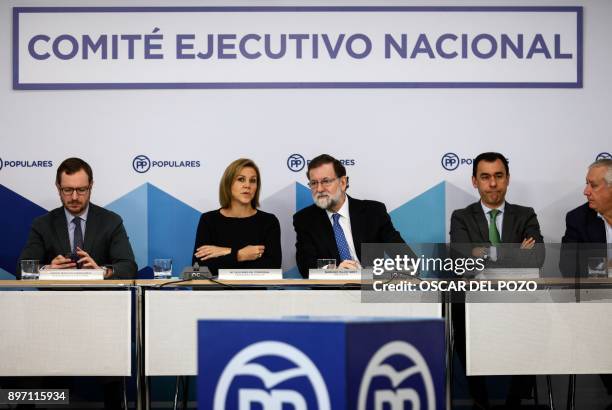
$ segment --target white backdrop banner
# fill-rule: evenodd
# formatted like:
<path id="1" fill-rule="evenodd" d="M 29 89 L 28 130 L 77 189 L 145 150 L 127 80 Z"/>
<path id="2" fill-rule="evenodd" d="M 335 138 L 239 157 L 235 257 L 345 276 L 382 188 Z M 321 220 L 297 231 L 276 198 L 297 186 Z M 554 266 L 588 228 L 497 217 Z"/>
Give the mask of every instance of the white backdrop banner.
<path id="1" fill-rule="evenodd" d="M 166 0 L 92 0 L 85 3 L 72 0 L 7 0 L 0 4 L 0 70 L 11 75 L 0 76 L 0 228 L 0 277 L 12 275 L 33 218 L 61 205 L 54 183 L 56 167 L 67 157 L 84 158 L 94 169 L 92 201 L 122 216 L 140 269 L 151 265 L 154 258 L 172 257 L 176 271 L 191 263 L 196 229 L 201 213 L 219 208 L 218 185 L 225 167 L 236 158 L 251 157 L 262 170 L 261 210 L 275 214 L 280 221 L 284 273 L 295 274 L 295 235 L 291 216 L 312 201 L 305 173 L 307 161 L 324 152 L 344 161 L 350 180 L 349 196 L 384 201 L 396 227 L 407 242 L 438 243 L 448 240 L 450 213 L 477 200 L 479 192 L 471 184 L 472 160 L 483 151 L 498 151 L 509 157 L 511 178 L 507 202 L 535 208 L 546 242 L 559 243 L 565 230 L 565 213 L 586 201 L 582 194 L 587 166 L 597 158 L 611 157 L 610 126 L 612 51 L 607 41 L 612 37 L 612 2 L 597 0 L 540 0 L 537 7 L 524 7 L 525 1 L 490 0 L 475 8 L 470 0 L 445 0 L 424 8 L 422 0 L 399 0 L 390 8 L 365 0 L 334 0 L 324 5 L 283 0 L 258 8 L 259 3 L 236 0 L 183 0 L 179 9 Z M 285 34 L 285 53 L 278 59 L 266 55 L 266 34 L 271 53 L 278 53 Z M 494 40 L 497 48 L 488 59 L 476 55 L 491 53 Z M 372 48 L 365 56 L 366 36 Z M 385 40 L 391 56 L 385 59 Z"/>

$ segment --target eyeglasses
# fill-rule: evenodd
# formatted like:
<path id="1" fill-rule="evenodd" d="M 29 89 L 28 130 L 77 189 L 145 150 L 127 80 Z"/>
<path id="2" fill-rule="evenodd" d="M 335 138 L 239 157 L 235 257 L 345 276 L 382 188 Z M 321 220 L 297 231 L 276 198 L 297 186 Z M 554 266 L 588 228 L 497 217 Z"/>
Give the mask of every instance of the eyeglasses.
<path id="1" fill-rule="evenodd" d="M 327 188 L 335 181 L 338 179 L 337 177 L 332 179 L 325 178 L 319 181 L 315 180 L 312 180 L 308 182 L 308 186 L 312 189 L 316 189 L 319 185 L 319 183 L 322 187 Z"/>
<path id="2" fill-rule="evenodd" d="M 63 195 L 68 196 L 72 196 L 75 191 L 79 196 L 84 196 L 89 191 L 91 187 L 89 186 L 87 187 L 79 187 L 75 188 L 69 187 L 60 187 L 60 190 Z"/>

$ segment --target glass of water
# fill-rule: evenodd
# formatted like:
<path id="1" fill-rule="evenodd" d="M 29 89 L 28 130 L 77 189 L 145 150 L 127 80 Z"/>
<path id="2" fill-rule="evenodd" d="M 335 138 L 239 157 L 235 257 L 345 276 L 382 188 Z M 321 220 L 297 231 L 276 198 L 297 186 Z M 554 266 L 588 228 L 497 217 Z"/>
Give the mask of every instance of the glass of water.
<path id="1" fill-rule="evenodd" d="M 153 260 L 153 264 L 154 278 L 157 279 L 169 279 L 172 275 L 172 258 L 158 258 Z"/>
<path id="2" fill-rule="evenodd" d="M 603 257 L 589 257 L 587 261 L 588 267 L 588 277 L 595 278 L 606 277 L 608 276 L 607 269 L 607 258 Z"/>
<path id="3" fill-rule="evenodd" d="M 317 262 L 317 268 L 320 269 L 336 269 L 336 260 L 334 259 L 318 259 Z"/>
<path id="4" fill-rule="evenodd" d="M 35 280 L 39 279 L 39 260 L 21 260 L 20 265 L 21 263 L 21 278 L 25 280 Z"/>

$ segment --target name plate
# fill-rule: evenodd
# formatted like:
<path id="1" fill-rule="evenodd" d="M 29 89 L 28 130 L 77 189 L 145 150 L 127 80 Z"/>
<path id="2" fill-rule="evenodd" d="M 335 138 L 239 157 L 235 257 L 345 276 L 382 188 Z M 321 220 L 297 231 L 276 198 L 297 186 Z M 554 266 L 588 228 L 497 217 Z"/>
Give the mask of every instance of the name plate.
<path id="1" fill-rule="evenodd" d="M 309 269 L 309 279 L 314 280 L 353 280 L 360 281 L 362 278 L 362 270 L 335 269 Z"/>
<path id="2" fill-rule="evenodd" d="M 39 280 L 104 280 L 104 269 L 100 268 L 101 269 L 48 269 L 40 270 L 39 276 Z"/>
<path id="3" fill-rule="evenodd" d="M 219 274 L 218 279 L 221 280 L 282 280 L 282 269 L 219 269 Z"/>
<path id="4" fill-rule="evenodd" d="M 539 272 L 540 273 L 538 268 L 488 268 L 490 269 L 485 269 L 481 272 L 474 278 L 479 279 L 485 279 L 489 280 L 504 279 L 536 279 L 540 277 Z"/>

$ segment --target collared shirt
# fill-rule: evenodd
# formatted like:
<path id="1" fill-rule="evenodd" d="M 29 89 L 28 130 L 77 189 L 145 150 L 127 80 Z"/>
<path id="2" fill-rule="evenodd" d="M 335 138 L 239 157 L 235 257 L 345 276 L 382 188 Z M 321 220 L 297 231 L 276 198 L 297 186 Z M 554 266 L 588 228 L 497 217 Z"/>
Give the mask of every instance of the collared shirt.
<path id="1" fill-rule="evenodd" d="M 71 222 L 76 216 L 71 214 L 65 207 L 64 209 L 67 221 L 67 225 L 70 243 L 70 250 L 74 249 L 74 238 L 75 224 Z M 80 215 L 76 215 L 81 218 L 80 225 L 81 223 L 81 229 L 84 241 L 85 235 L 86 225 L 88 214 L 89 208 L 89 204 L 84 211 Z"/>
<path id="2" fill-rule="evenodd" d="M 352 260 L 359 262 L 355 251 L 355 247 L 353 239 L 350 220 L 349 207 L 349 200 L 346 195 L 344 202 L 341 208 L 336 212 L 326 211 L 329 220 L 333 227 L 333 214 L 337 213 L 341 216 L 338 220 L 341 227 L 343 231 L 348 244 L 351 255 Z"/>
<path id="3" fill-rule="evenodd" d="M 500 207 L 496 208 L 499 212 L 496 218 L 496 226 L 498 230 L 500 238 L 503 243 L 502 231 L 503 233 L 503 224 L 505 205 L 505 200 Z M 493 208 L 487 207 L 481 200 L 481 205 L 485 215 L 487 219 L 487 225 L 489 226 L 491 222 L 491 216 L 489 213 Z"/>
<path id="4" fill-rule="evenodd" d="M 605 227 L 606 237 L 606 241 L 608 245 L 607 255 L 608 261 L 612 260 L 612 247 L 609 245 L 612 244 L 612 227 L 610 223 L 599 213 L 598 212 L 598 217 L 602 219 L 604 223 Z"/>

